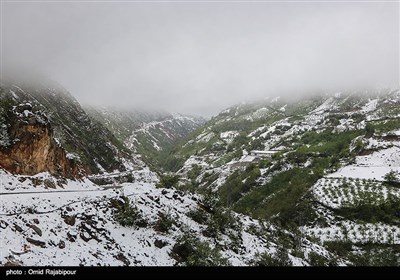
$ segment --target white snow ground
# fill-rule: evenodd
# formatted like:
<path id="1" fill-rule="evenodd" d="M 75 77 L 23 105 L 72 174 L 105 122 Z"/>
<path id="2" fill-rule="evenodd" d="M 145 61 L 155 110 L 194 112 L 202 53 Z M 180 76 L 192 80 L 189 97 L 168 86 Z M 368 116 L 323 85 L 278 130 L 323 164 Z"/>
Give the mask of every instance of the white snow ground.
<path id="1" fill-rule="evenodd" d="M 372 153 L 372 154 L 364 156 L 357 156 L 355 164 L 348 165 L 339 169 L 338 171 L 328 175 L 327 177 L 335 178 L 336 177 L 342 178 L 344 177 L 366 179 L 371 179 L 378 180 L 382 181 L 384 176 L 389 172 L 393 170 L 396 171 L 400 171 L 400 147 L 392 147 L 386 149 L 380 150 Z"/>
<path id="2" fill-rule="evenodd" d="M 11 257 L 25 265 L 32 266 L 57 265 L 63 266 L 78 265 L 141 265 L 148 266 L 173 265 L 177 262 L 170 256 L 171 250 L 183 228 L 188 228 L 203 240 L 211 241 L 201 234 L 206 226 L 198 224 L 189 218 L 186 213 L 197 206 L 198 197 L 173 190 L 155 188 L 154 177 L 145 170 L 140 174 L 135 174 L 135 178 L 144 179 L 135 183 L 124 183 L 121 188 L 97 189 L 91 182 L 87 186 L 82 182 L 75 186 L 70 182 L 64 189 L 58 188 L 54 190 L 41 187 L 28 186 L 28 180 L 14 189 L 10 189 L 3 186 L 0 198 L 0 265 L 6 263 Z M 242 215 L 235 214 L 239 220 L 243 220 L 244 229 L 241 233 L 243 249 L 236 253 L 228 249 L 222 251 L 223 256 L 228 257 L 232 265 L 247 265 L 249 261 L 253 260 L 256 253 L 268 250 L 273 253 L 274 249 L 265 240 L 247 231 L 249 226 L 258 227 L 258 222 Z M 136 205 L 148 223 L 148 227 L 123 227 L 114 221 L 110 199 L 125 195 Z M 158 218 L 159 213 L 169 213 L 176 223 L 169 233 L 159 233 L 152 227 Z M 19 184 L 18 177 L 2 172 L 1 174 L 3 182 Z M 24 244 L 30 245 L 33 250 L 21 255 L 16 255 L 9 251 L 21 252 Z M 291 256 L 294 264 L 301 265 L 306 264 L 299 259 Z M 65 219 L 75 216 L 75 224 L 67 224 Z M 27 238 L 39 241 L 38 245 L 30 244 Z M 163 241 L 166 246 L 159 248 L 154 244 Z M 221 238 L 222 245 L 230 239 L 226 236 Z"/>

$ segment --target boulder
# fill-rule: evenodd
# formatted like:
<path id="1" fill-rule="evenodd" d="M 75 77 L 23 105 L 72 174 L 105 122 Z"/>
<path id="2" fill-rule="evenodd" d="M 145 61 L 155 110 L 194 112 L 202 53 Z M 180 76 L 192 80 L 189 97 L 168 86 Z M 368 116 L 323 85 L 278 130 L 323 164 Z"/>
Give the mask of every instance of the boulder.
<path id="1" fill-rule="evenodd" d="M 54 182 L 48 179 L 45 179 L 44 182 L 45 187 L 49 188 L 56 189 L 56 186 Z"/>
<path id="2" fill-rule="evenodd" d="M 85 241 L 86 242 L 87 242 L 92 239 L 91 235 L 87 232 L 86 231 L 82 231 L 80 234 L 81 239 Z"/>
<path id="3" fill-rule="evenodd" d="M 40 236 L 42 236 L 42 230 L 38 227 L 35 225 L 29 225 L 29 226 L 34 232 Z"/>
<path id="4" fill-rule="evenodd" d="M 27 242 L 28 242 L 34 245 L 39 247 L 46 248 L 46 243 L 43 241 L 33 239 L 28 237 L 27 239 L 26 237 Z"/>
<path id="5" fill-rule="evenodd" d="M 118 254 L 114 256 L 117 260 L 119 260 L 124 263 L 125 266 L 129 266 L 130 265 L 130 261 L 126 258 L 122 252 L 118 253 Z"/>
<path id="6" fill-rule="evenodd" d="M 167 245 L 169 244 L 165 241 L 158 239 L 156 239 L 154 243 L 155 246 L 160 249 L 166 246 Z"/>
<path id="7" fill-rule="evenodd" d="M 70 230 L 67 234 L 67 239 L 71 242 L 75 242 L 77 237 L 77 234 L 75 232 L 71 231 Z"/>
<path id="8" fill-rule="evenodd" d="M 70 216 L 66 216 L 64 219 L 64 222 L 69 225 L 72 226 L 74 226 L 76 221 L 76 216 L 74 215 Z"/>
<path id="9" fill-rule="evenodd" d="M 2 220 L 0 220 L 0 228 L 4 229 L 8 227 L 8 223 L 6 221 Z"/>
<path id="10" fill-rule="evenodd" d="M 15 230 L 19 232 L 23 232 L 23 229 L 19 226 L 16 224 L 14 224 L 14 226 Z"/>

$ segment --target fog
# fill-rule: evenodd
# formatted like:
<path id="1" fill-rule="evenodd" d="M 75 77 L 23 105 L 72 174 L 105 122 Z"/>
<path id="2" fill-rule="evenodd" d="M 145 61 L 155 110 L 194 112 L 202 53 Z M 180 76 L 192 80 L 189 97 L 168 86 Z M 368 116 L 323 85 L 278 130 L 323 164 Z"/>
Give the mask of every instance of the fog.
<path id="1" fill-rule="evenodd" d="M 230 3 L 226 1 L 216 2 L 128 2 L 28 2 L 3 1 L 1 14 L 2 32 L 2 66 L 3 73 L 17 64 L 44 74 L 63 85 L 83 104 L 120 106 L 126 108 L 163 109 L 174 112 L 210 116 L 237 102 L 284 94 L 298 94 L 317 90 L 336 91 L 356 88 L 399 87 L 399 3 L 383 2 L 303 2 L 299 3 L 253 2 Z"/>

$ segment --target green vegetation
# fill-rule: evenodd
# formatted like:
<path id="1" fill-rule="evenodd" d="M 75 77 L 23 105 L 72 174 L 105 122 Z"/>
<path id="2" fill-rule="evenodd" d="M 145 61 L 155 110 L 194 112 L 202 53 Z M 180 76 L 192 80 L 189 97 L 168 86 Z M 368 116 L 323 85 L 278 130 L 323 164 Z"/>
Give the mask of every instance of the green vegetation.
<path id="1" fill-rule="evenodd" d="M 197 208 L 190 210 L 187 214 L 187 216 L 191 218 L 194 221 L 200 224 L 205 224 L 209 219 L 209 215 L 206 211 L 199 207 L 195 207 Z"/>
<path id="2" fill-rule="evenodd" d="M 156 223 L 154 229 L 160 232 L 168 233 L 169 231 L 175 223 L 175 221 L 169 213 L 164 213 L 160 212 L 159 214 L 159 218 Z"/>
<path id="3" fill-rule="evenodd" d="M 203 191 L 203 197 L 199 203 L 200 205 L 207 213 L 214 214 L 219 207 L 221 207 L 220 201 L 217 193 L 212 191 L 211 188 L 208 188 Z"/>
<path id="4" fill-rule="evenodd" d="M 160 177 L 160 181 L 157 185 L 157 187 L 162 188 L 171 188 L 176 187 L 179 181 L 179 176 L 175 175 L 163 175 Z"/>
<path id="5" fill-rule="evenodd" d="M 326 241 L 324 244 L 328 250 L 329 250 L 341 257 L 346 257 L 349 251 L 350 252 L 352 249 L 352 243 L 348 241 Z"/>
<path id="6" fill-rule="evenodd" d="M 236 231 L 240 231 L 241 227 L 241 226 L 237 221 L 233 215 L 231 210 L 229 209 L 223 208 L 221 207 L 216 209 L 215 214 L 211 215 L 207 222 L 207 228 L 205 232 L 207 236 L 216 238 L 220 236 L 220 234 L 224 234 L 228 232 L 227 231 L 231 229 Z"/>
<path id="7" fill-rule="evenodd" d="M 378 134 L 386 133 L 392 130 L 398 129 L 400 128 L 400 124 L 399 119 L 395 118 L 397 119 L 392 119 L 384 120 L 369 122 L 369 123 Z"/>
<path id="8" fill-rule="evenodd" d="M 7 121 L 7 112 L 12 108 L 13 104 L 12 100 L 3 96 L 3 92 L 1 90 L 0 93 L 0 147 L 5 147 L 11 144 L 8 132 Z"/>
<path id="9" fill-rule="evenodd" d="M 368 243 L 366 244 L 357 244 L 361 249 L 362 254 L 355 252 L 349 252 L 347 258 L 356 266 L 400 266 L 400 245 L 395 246 L 372 244 Z"/>
<path id="10" fill-rule="evenodd" d="M 259 266 L 291 266 L 292 264 L 290 260 L 288 255 L 288 251 L 285 248 L 282 247 L 278 248 L 274 254 L 270 254 L 267 252 L 262 253 L 257 255 L 255 260 L 254 265 Z"/>
<path id="11" fill-rule="evenodd" d="M 111 205 L 115 208 L 114 215 L 115 218 L 118 223 L 123 226 L 130 227 L 134 226 L 138 226 L 142 227 L 147 225 L 147 224 L 143 219 L 141 214 L 137 207 L 131 203 L 128 197 L 123 196 L 119 199 L 112 199 L 111 201 Z"/>
<path id="12" fill-rule="evenodd" d="M 357 244 L 353 244 L 348 241 L 329 241 L 325 243 L 326 248 L 340 257 L 348 259 L 354 266 L 399 266 L 400 264 L 399 260 L 400 254 L 400 245 L 386 245 L 371 243 Z"/>
<path id="13" fill-rule="evenodd" d="M 394 186 L 400 186 L 400 176 L 399 172 L 392 170 L 391 171 L 386 174 L 385 173 L 384 180 L 385 180 L 387 184 Z"/>
<path id="14" fill-rule="evenodd" d="M 210 172 L 205 172 L 204 176 L 203 177 L 201 182 L 200 182 L 202 185 L 209 186 L 216 180 L 218 179 L 219 175 L 218 173 L 213 173 L 212 171 Z"/>
<path id="15" fill-rule="evenodd" d="M 219 189 L 220 199 L 225 202 L 228 207 L 237 202 L 243 195 L 251 190 L 251 188 L 257 186 L 256 181 L 260 176 L 260 170 L 256 165 L 252 164 L 247 167 L 244 172 L 236 171 L 234 172 Z"/>
<path id="16" fill-rule="evenodd" d="M 256 186 L 255 181 L 259 177 L 258 168 L 255 166 L 250 166 L 243 172 L 238 172 L 231 175 L 220 189 L 222 199 L 233 204 L 233 208 L 237 211 L 259 218 L 269 218 L 279 213 L 278 219 L 282 225 L 295 224 L 299 216 L 302 216 L 302 221 L 311 221 L 314 217 L 312 207 L 312 197 L 307 196 L 307 191 L 318 179 L 322 177 L 327 169 L 337 169 L 339 166 L 339 159 L 350 158 L 349 146 L 352 140 L 363 132 L 359 131 L 352 131 L 333 134 L 328 130 L 319 133 L 313 131 L 304 133 L 295 151 L 287 153 L 286 158 L 279 158 L 275 160 L 273 165 L 268 172 L 279 171 L 272 177 L 270 182 L 261 186 Z M 283 172 L 279 172 L 280 165 L 283 161 L 288 162 L 298 167 Z M 303 167 L 304 163 L 308 161 L 311 162 L 307 168 Z"/>
<path id="17" fill-rule="evenodd" d="M 242 244 L 241 232 L 242 228 L 241 223 L 237 221 L 231 209 L 223 207 L 219 199 L 217 194 L 208 189 L 206 190 L 202 200 L 201 200 L 196 208 L 189 211 L 187 215 L 195 221 L 200 224 L 206 225 L 206 229 L 203 231 L 203 235 L 209 237 L 216 239 L 219 239 L 223 233 L 229 237 L 229 244 L 226 245 L 234 251 L 238 251 Z"/>
<path id="18" fill-rule="evenodd" d="M 252 150 L 261 147 L 261 139 L 252 139 L 246 136 L 251 132 L 263 125 L 267 125 L 282 119 L 285 115 L 278 111 L 279 107 L 274 109 L 271 107 L 271 113 L 254 120 L 245 119 L 246 114 L 250 113 L 255 109 L 251 106 L 239 108 L 240 113 L 230 120 L 224 119 L 229 113 L 222 114 L 210 120 L 206 125 L 207 129 L 202 128 L 195 131 L 190 134 L 184 139 L 167 150 L 161 152 L 162 156 L 157 156 L 156 158 L 165 171 L 176 171 L 180 169 L 187 158 L 193 155 L 203 156 L 212 153 L 216 154 L 220 156 L 213 164 L 215 166 L 220 166 L 235 158 L 239 158 L 242 154 L 242 149 Z M 241 133 L 228 145 L 220 139 L 220 133 L 226 131 L 238 131 Z M 203 141 L 195 139 L 202 134 L 211 136 L 207 141 Z M 283 127 L 281 129 L 287 129 Z"/>
<path id="19" fill-rule="evenodd" d="M 196 179 L 200 174 L 202 169 L 199 165 L 195 164 L 194 163 L 191 167 L 191 168 L 187 173 L 187 178 L 191 180 L 196 180 Z"/>
<path id="20" fill-rule="evenodd" d="M 307 168 L 302 169 L 298 168 L 295 168 L 290 170 L 282 172 L 273 177 L 271 181 L 268 183 L 255 189 L 243 197 L 234 207 L 235 210 L 243 213 L 252 215 L 259 218 L 268 218 L 279 213 L 283 217 L 282 220 L 285 223 L 290 223 L 292 219 L 285 219 L 297 214 L 296 205 L 309 188 L 315 183 L 318 178 L 316 174 L 311 174 L 311 169 Z"/>
<path id="21" fill-rule="evenodd" d="M 324 257 L 315 252 L 310 252 L 308 256 L 309 262 L 311 266 L 327 266 L 328 264 L 328 260 Z"/>
<path id="22" fill-rule="evenodd" d="M 313 154 L 317 154 L 321 157 L 331 157 L 335 156 L 338 158 L 345 157 L 349 156 L 348 147 L 352 140 L 356 137 L 362 134 L 364 132 L 357 130 L 353 131 L 349 131 L 338 133 L 332 133 L 331 129 L 327 129 L 322 132 L 318 133 L 313 131 L 304 133 L 300 141 L 301 146 L 296 149 L 297 154 L 304 154 L 312 156 Z M 308 147 L 305 145 L 309 145 Z"/>
<path id="23" fill-rule="evenodd" d="M 372 137 L 374 135 L 375 131 L 375 127 L 369 122 L 366 124 L 365 131 L 366 131 L 365 136 L 368 137 Z"/>
<path id="24" fill-rule="evenodd" d="M 184 160 L 191 155 L 204 156 L 213 154 L 214 159 L 203 158 L 215 167 L 222 166 L 232 159 L 239 158 L 243 150 L 262 149 L 264 142 L 278 136 L 282 138 L 271 147 L 286 146 L 288 150 L 276 155 L 271 160 L 261 160 L 240 168 L 231 174 L 217 192 L 220 202 L 203 203 L 187 214 L 195 221 L 206 226 L 203 235 L 217 239 L 223 234 L 235 233 L 234 226 L 223 228 L 223 224 L 229 225 L 232 217 L 227 208 L 221 207 L 220 203 L 236 211 L 261 219 L 266 219 L 278 227 L 288 230 L 293 234 L 278 234 L 278 244 L 284 244 L 285 249 L 291 248 L 291 254 L 304 258 L 304 253 L 299 247 L 303 236 L 297 227 L 314 224 L 324 227 L 330 226 L 329 221 L 316 211 L 320 206 L 309 189 L 323 176 L 338 169 L 344 164 L 353 162 L 364 148 L 366 138 L 400 128 L 397 120 L 368 121 L 365 128 L 339 132 L 334 131 L 332 126 L 339 125 L 342 119 L 353 119 L 356 125 L 365 120 L 365 114 L 354 114 L 350 115 L 346 112 L 362 106 L 367 101 L 355 95 L 348 98 L 346 94 L 339 98 L 346 101 L 333 113 L 309 131 L 299 131 L 285 137 L 281 137 L 295 123 L 304 120 L 303 114 L 320 105 L 324 100 L 315 99 L 311 102 L 291 105 L 287 106 L 284 113 L 273 111 L 280 108 L 278 103 L 270 108 L 266 106 L 268 113 L 258 119 L 247 118 L 257 110 L 248 106 L 240 106 L 211 120 L 207 125 L 207 129 L 197 133 L 213 133 L 207 143 L 194 141 L 186 145 L 183 150 L 176 150 L 174 156 Z M 342 203 L 341 208 L 328 209 L 343 219 L 363 223 L 372 223 L 381 222 L 393 225 L 399 225 L 400 202 L 390 191 L 387 199 L 379 193 L 375 182 L 364 183 L 360 180 L 345 187 L 327 185 L 324 195 L 336 203 Z M 355 253 L 351 242 L 326 242 L 328 250 L 342 258 L 352 258 L 353 263 L 363 263 L 362 259 Z M 201 186 L 200 190 L 207 188 L 217 180 L 219 175 L 214 169 L 203 173 L 202 180 L 198 185 L 196 180 L 204 170 L 197 165 L 187 174 L 193 186 Z M 261 265 L 288 265 L 284 260 L 284 252 L 278 258 L 278 252 L 273 255 L 266 253 L 257 257 L 256 264 Z M 337 265 L 336 257 L 328 257 L 312 251 L 307 258 L 311 265 L 318 266 Z M 222 132 L 231 130 L 241 132 L 225 149 L 218 136 Z M 290 125 L 277 125 L 274 131 L 267 134 L 268 125 L 285 117 L 289 117 Z M 387 174 L 386 181 L 382 186 L 396 188 L 397 174 Z M 261 176 L 260 168 L 267 168 L 266 175 Z M 378 259 L 369 263 L 380 263 Z M 251 131 L 254 138 L 248 137 Z"/>
<path id="25" fill-rule="evenodd" d="M 400 225 L 400 219 L 399 215 L 400 211 L 400 199 L 393 196 L 389 196 L 389 198 L 385 201 L 380 204 L 376 204 L 376 201 L 371 201 L 364 199 L 359 199 L 354 207 L 344 207 L 334 210 L 336 214 L 344 217 L 350 220 L 356 220 L 364 222 L 373 223 L 382 222 L 387 224 Z"/>
<path id="26" fill-rule="evenodd" d="M 226 266 L 230 264 L 227 259 L 223 258 L 220 252 L 217 248 L 213 248 L 206 242 L 202 241 L 194 235 L 188 232 L 184 232 L 177 240 L 177 241 L 173 247 L 171 254 L 177 261 L 178 263 L 182 263 L 187 266 Z"/>

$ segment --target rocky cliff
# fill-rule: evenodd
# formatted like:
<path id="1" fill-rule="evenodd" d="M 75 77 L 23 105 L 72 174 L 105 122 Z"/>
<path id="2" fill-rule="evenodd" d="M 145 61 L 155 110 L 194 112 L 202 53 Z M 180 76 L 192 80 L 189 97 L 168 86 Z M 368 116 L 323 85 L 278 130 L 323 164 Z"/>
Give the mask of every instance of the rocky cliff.
<path id="1" fill-rule="evenodd" d="M 48 172 L 53 175 L 69 178 L 75 178 L 80 177 L 84 174 L 83 169 L 79 169 L 75 161 L 71 158 L 54 138 L 52 127 L 45 113 L 38 111 L 33 111 L 30 103 L 16 105 L 7 112 L 7 124 L 10 144 L 0 149 L 0 166 L 13 173 L 28 175 L 33 175 L 42 172 Z"/>
<path id="2" fill-rule="evenodd" d="M 135 159 L 129 150 L 105 127 L 87 115 L 78 102 L 70 93 L 55 82 L 43 80 L 27 81 L 3 81 L 0 85 L 0 148 L 3 160 L 2 166 L 9 170 L 24 174 L 31 174 L 37 171 L 48 171 L 54 174 L 69 174 L 63 177 L 77 177 L 80 173 L 89 175 L 98 173 L 130 170 L 142 166 L 140 161 Z M 76 168 L 77 164 L 81 171 Z"/>

